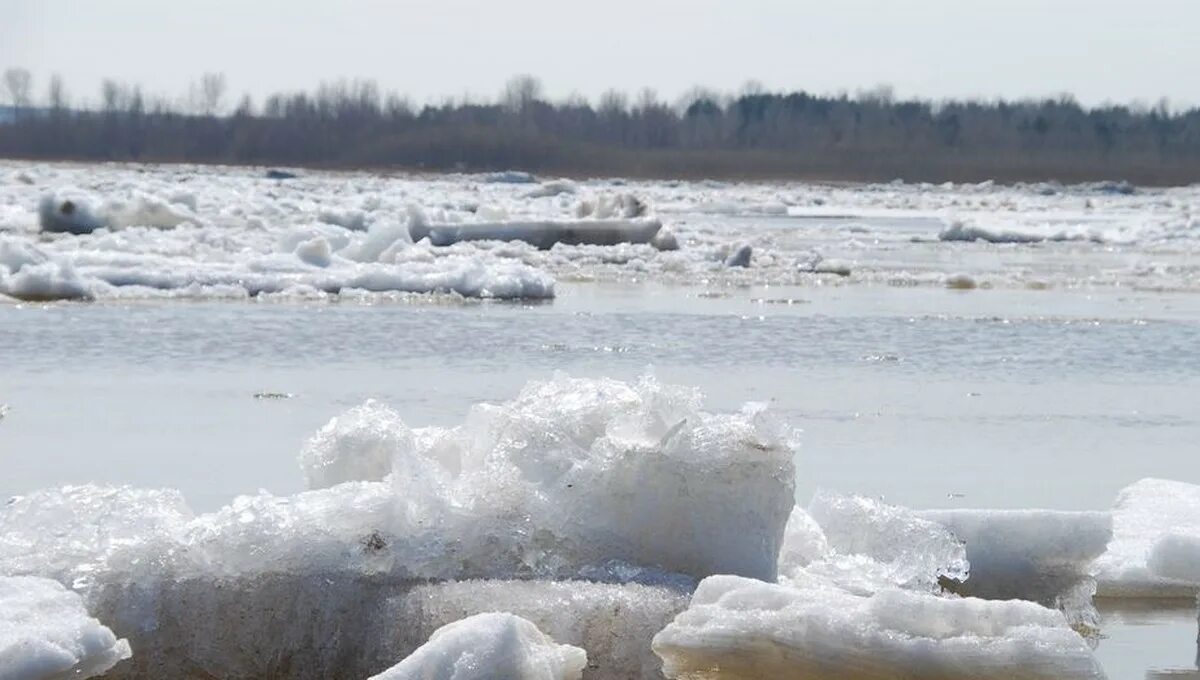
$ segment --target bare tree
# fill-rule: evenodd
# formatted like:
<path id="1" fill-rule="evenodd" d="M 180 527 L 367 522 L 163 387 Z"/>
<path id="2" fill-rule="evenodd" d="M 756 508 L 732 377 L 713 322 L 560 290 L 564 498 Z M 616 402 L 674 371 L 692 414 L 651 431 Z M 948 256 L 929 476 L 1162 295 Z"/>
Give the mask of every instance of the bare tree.
<path id="1" fill-rule="evenodd" d="M 896 100 L 894 87 L 890 84 L 885 83 L 881 83 L 869 89 L 861 90 L 857 93 L 856 98 L 860 102 L 876 104 L 882 106 L 891 106 Z"/>
<path id="2" fill-rule="evenodd" d="M 30 95 L 32 84 L 32 77 L 28 69 L 18 68 L 9 68 L 4 73 L 4 82 L 10 101 L 14 108 L 19 110 L 27 108 L 30 104 Z"/>
<path id="3" fill-rule="evenodd" d="M 622 92 L 613 89 L 609 89 L 602 94 L 599 103 L 599 114 L 607 116 L 615 116 L 624 113 L 628 110 L 628 100 L 626 95 Z"/>
<path id="4" fill-rule="evenodd" d="M 47 104 L 52 111 L 62 111 L 68 107 L 68 100 L 63 80 L 60 75 L 54 74 L 50 79 L 47 92 Z"/>
<path id="5" fill-rule="evenodd" d="M 504 107 L 515 113 L 527 113 L 534 102 L 540 101 L 543 95 L 541 81 L 534 77 L 529 75 L 518 75 L 508 81 L 502 94 L 502 103 Z"/>
<path id="6" fill-rule="evenodd" d="M 109 79 L 104 79 L 101 84 L 101 93 L 102 107 L 105 112 L 113 113 L 120 107 L 121 92 L 122 88 L 115 80 Z"/>
<path id="7" fill-rule="evenodd" d="M 192 84 L 189 95 L 193 112 L 205 116 L 213 116 L 219 112 L 226 89 L 226 76 L 222 73 L 210 72 L 202 75 L 198 82 Z"/>
<path id="8" fill-rule="evenodd" d="M 244 119 L 252 117 L 254 114 L 254 108 L 251 96 L 248 93 L 243 95 L 236 108 L 233 116 Z"/>

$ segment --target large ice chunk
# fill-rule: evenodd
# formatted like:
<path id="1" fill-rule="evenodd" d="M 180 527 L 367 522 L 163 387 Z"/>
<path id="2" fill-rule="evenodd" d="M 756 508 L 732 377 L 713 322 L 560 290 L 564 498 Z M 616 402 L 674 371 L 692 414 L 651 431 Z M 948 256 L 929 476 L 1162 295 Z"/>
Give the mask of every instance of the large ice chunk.
<path id="1" fill-rule="evenodd" d="M 198 218 L 186 204 L 189 200 L 183 196 L 168 200 L 141 192 L 134 192 L 126 196 L 115 196 L 103 200 L 85 192 L 73 189 L 63 189 L 42 194 L 38 207 L 39 221 L 42 231 L 52 233 L 89 234 L 100 229 L 136 226 L 162 228 L 174 228 L 186 222 L 200 222 Z M 189 201 L 194 204 L 194 196 Z"/>
<path id="2" fill-rule="evenodd" d="M 662 385 L 649 376 L 634 384 L 610 380 L 575 379 L 560 374 L 550 381 L 530 382 L 512 402 L 474 406 L 463 425 L 449 429 L 427 428 L 410 432 L 400 421 L 381 417 L 374 425 L 355 425 L 361 421 L 353 414 L 348 424 L 334 423 L 318 436 L 304 460 L 310 479 L 322 482 L 315 470 L 338 470 L 333 479 L 344 479 L 354 469 L 361 478 L 377 479 L 383 452 L 391 451 L 394 495 L 403 500 L 405 516 L 445 538 L 453 537 L 464 564 L 509 562 L 517 557 L 495 549 L 517 542 L 524 547 L 512 568 L 543 576 L 572 574 L 581 567 L 615 559 L 701 578 L 714 573 L 732 573 L 774 580 L 782 532 L 792 505 L 793 467 L 788 435 L 755 405 L 733 415 L 703 412 L 701 395 L 694 390 Z"/>
<path id="3" fill-rule="evenodd" d="M 889 580 L 894 586 L 932 591 L 937 590 L 941 579 L 965 580 L 969 570 L 965 549 L 961 541 L 941 525 L 918 516 L 914 511 L 860 496 L 846 496 L 819 490 L 810 503 L 808 511 L 822 530 L 830 548 L 841 555 L 857 555 L 885 564 Z"/>
<path id="4" fill-rule="evenodd" d="M 1104 677 L 1086 642 L 1069 628 L 1060 613 L 1029 602 L 1015 601 L 998 602 L 971 598 L 942 598 L 927 593 L 890 589 L 864 596 L 849 593 L 816 578 L 790 587 L 731 576 L 716 576 L 703 580 L 694 595 L 690 607 L 654 638 L 653 649 L 663 660 L 666 677 L 692 680 L 838 678 L 861 680 L 902 678 L 1063 680 Z"/>
<path id="5" fill-rule="evenodd" d="M 578 245 L 582 244 L 601 245 L 614 245 L 622 243 L 649 244 L 663 225 L 659 220 L 651 218 L 628 219 L 548 220 L 524 220 L 451 224 L 410 224 L 410 232 L 414 241 L 428 237 L 433 245 L 445 246 L 464 241 L 494 240 L 501 241 L 522 241 L 543 250 L 551 249 L 555 244 Z"/>
<path id="6" fill-rule="evenodd" d="M 1154 544 L 1148 559 L 1148 570 L 1154 576 L 1184 583 L 1200 590 L 1200 533 L 1191 533 L 1173 532 L 1165 535 Z"/>
<path id="7" fill-rule="evenodd" d="M 984 241 L 992 243 L 1013 244 L 1024 244 L 1045 242 L 1082 241 L 1088 240 L 1103 242 L 1102 237 L 1082 226 L 1073 226 L 1067 227 L 1051 224 L 1000 224 L 982 225 L 969 221 L 955 220 L 940 232 L 938 236 L 941 241 L 956 241 L 961 242 Z"/>
<path id="8" fill-rule="evenodd" d="M 110 219 L 97 198 L 76 190 L 60 190 L 44 194 L 40 199 L 38 209 L 39 221 L 42 231 L 56 233 L 85 234 L 110 226 Z"/>
<path id="9" fill-rule="evenodd" d="M 43 302 L 61 300 L 90 300 L 93 296 L 89 283 L 82 279 L 72 266 L 59 262 L 48 262 L 40 264 L 27 264 L 14 273 L 7 275 L 0 271 L 0 294 L 21 300 L 33 302 Z"/>
<path id="10" fill-rule="evenodd" d="M 88 614 L 80 597 L 53 580 L 34 577 L 0 577 L 0 680 L 62 680 L 93 677 L 106 672 L 121 661 L 130 657 L 130 646 L 125 640 L 120 640 L 107 628 Z"/>
<path id="11" fill-rule="evenodd" d="M 1138 481 L 1120 491 L 1113 512 L 1113 538 L 1106 551 L 1093 565 L 1098 584 L 1097 595 L 1111 597 L 1194 597 L 1197 592 L 1196 584 L 1168 577 L 1167 573 L 1178 573 L 1174 567 L 1159 573 L 1153 573 L 1147 564 L 1157 543 L 1170 534 L 1200 534 L 1200 486 L 1176 481 L 1149 478 Z M 1159 556 L 1164 568 L 1174 550 L 1167 543 Z"/>
<path id="12" fill-rule="evenodd" d="M 513 614 L 494 612 L 474 616 L 440 627 L 430 638 L 428 642 L 399 664 L 372 679 L 379 680 L 579 680 L 588 661 L 584 650 L 568 645 L 558 644 L 531 623 Z"/>
<path id="13" fill-rule="evenodd" d="M 71 299 L 88 299 L 91 295 L 89 287 L 70 264 L 56 260 L 33 244 L 6 237 L 0 237 L 0 294 L 28 301 L 41 301 Z"/>
<path id="14" fill-rule="evenodd" d="M 970 564 L 970 575 L 959 589 L 965 594 L 992 599 L 1018 598 L 1052 604 L 1056 598 L 1090 578 L 1091 563 L 1104 552 L 1112 536 L 1112 518 L 1108 512 L 1071 512 L 1044 510 L 1005 510 L 953 509 L 920 511 L 917 516 L 945 526 L 954 536 L 965 544 L 966 556 Z"/>

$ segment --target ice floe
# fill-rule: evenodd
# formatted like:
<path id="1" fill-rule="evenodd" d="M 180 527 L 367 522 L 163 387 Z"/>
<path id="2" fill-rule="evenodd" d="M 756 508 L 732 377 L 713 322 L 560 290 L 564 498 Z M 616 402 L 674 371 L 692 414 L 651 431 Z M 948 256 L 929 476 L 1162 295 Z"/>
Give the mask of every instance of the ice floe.
<path id="1" fill-rule="evenodd" d="M 783 585 L 732 576 L 713 576 L 700 583 L 688 608 L 654 638 L 653 649 L 663 658 L 666 677 L 709 680 L 767 678 L 856 678 L 1033 679 L 1060 680 L 1104 677 L 1086 642 L 1068 626 L 1061 613 L 1027 602 L 938 597 L 931 594 L 891 588 L 865 595 L 848 592 L 816 577 Z"/>
<path id="2" fill-rule="evenodd" d="M 650 243 L 662 227 L 661 221 L 650 218 L 620 219 L 519 221 L 467 223 L 457 225 L 431 224 L 413 228 L 414 240 L 426 237 L 437 247 L 467 241 L 495 240 L 502 241 L 522 241 L 543 250 L 549 249 L 559 243 L 570 245 L 615 245 L 623 243 Z"/>
<path id="3" fill-rule="evenodd" d="M 1016 598 L 1052 604 L 1056 598 L 1089 580 L 1092 561 L 1104 553 L 1112 536 L 1112 518 L 1108 512 L 1076 512 L 1041 510 L 1005 510 L 955 509 L 919 511 L 916 516 L 943 526 L 957 539 L 963 542 L 970 567 L 969 577 L 959 586 L 960 591 L 989 599 L 1007 599 Z"/>
<path id="4" fill-rule="evenodd" d="M 860 496 L 848 496 L 822 491 L 815 494 L 807 511 L 819 526 L 830 549 L 842 555 L 863 556 L 888 566 L 886 581 L 893 586 L 928 591 L 938 590 L 941 579 L 966 580 L 969 566 L 963 542 L 942 525 L 920 517 L 914 511 Z"/>
<path id="5" fill-rule="evenodd" d="M 1120 490 L 1113 511 L 1113 538 L 1106 552 L 1095 562 L 1094 569 L 1098 584 L 1097 595 L 1115 597 L 1153 598 L 1194 597 L 1200 590 L 1200 581 L 1192 577 L 1197 573 L 1185 563 L 1193 556 L 1191 536 L 1200 534 L 1200 486 L 1176 481 L 1147 478 Z"/>

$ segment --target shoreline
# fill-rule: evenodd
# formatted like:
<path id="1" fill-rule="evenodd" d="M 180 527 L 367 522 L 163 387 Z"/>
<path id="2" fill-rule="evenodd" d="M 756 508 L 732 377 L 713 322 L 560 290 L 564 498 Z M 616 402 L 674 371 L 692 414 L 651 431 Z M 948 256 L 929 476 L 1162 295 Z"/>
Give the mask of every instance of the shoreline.
<path id="1" fill-rule="evenodd" d="M 127 159 L 90 158 L 83 155 L 35 156 L 0 154 L 0 162 L 156 167 L 193 166 L 220 168 L 291 169 L 331 173 L 364 174 L 421 179 L 511 171 L 528 172 L 539 182 L 545 179 L 667 181 L 714 181 L 734 183 L 801 183 L 821 186 L 852 187 L 900 182 L 906 184 L 977 184 L 990 181 L 1000 186 L 1039 184 L 1073 185 L 1109 182 L 1126 182 L 1136 186 L 1161 189 L 1187 187 L 1200 183 L 1200 165 L 1155 167 L 1132 164 L 1113 164 L 1097 170 L 1076 167 L 1044 165 L 990 165 L 938 163 L 939 169 L 902 176 L 898 169 L 912 165 L 912 159 L 902 156 L 882 167 L 847 167 L 811 159 L 797 159 L 784 154 L 759 154 L 755 152 L 731 152 L 715 156 L 720 162 L 688 164 L 691 157 L 715 158 L 709 151 L 693 154 L 687 152 L 631 153 L 633 164 L 568 164 L 458 165 L 451 167 L 433 167 L 400 163 L 367 163 L 328 161 L 300 161 L 256 159 L 238 160 L 174 157 Z M 748 160 L 762 160 L 751 167 L 739 165 Z"/>

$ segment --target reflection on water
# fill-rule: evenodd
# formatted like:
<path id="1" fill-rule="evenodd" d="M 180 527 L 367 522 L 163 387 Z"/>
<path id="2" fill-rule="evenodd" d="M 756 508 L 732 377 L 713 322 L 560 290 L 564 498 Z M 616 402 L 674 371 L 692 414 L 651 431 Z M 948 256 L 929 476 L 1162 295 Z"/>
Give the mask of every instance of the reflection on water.
<path id="1" fill-rule="evenodd" d="M 1135 600 L 1100 598 L 1095 601 L 1101 616 L 1102 640 L 1096 653 L 1111 680 L 1144 676 L 1147 680 L 1200 680 L 1200 642 L 1197 635 L 1197 603 L 1189 599 L 1163 600 Z"/>

